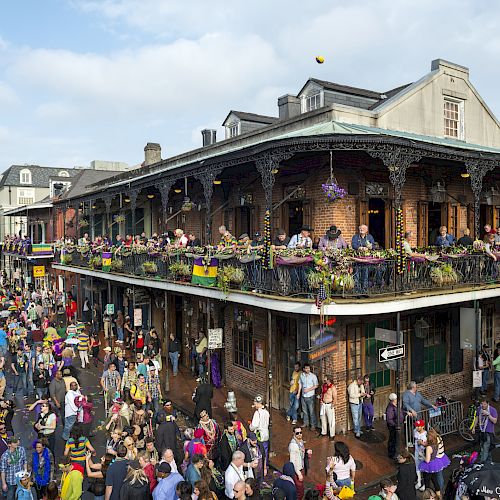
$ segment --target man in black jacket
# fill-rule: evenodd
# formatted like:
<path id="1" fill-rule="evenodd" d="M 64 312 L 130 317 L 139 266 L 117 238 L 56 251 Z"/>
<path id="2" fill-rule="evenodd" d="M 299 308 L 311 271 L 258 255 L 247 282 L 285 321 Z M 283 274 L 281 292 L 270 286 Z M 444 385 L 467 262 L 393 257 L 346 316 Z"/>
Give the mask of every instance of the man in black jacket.
<path id="1" fill-rule="evenodd" d="M 206 410 L 208 413 L 210 418 L 212 418 L 212 411 L 211 400 L 213 396 L 213 389 L 211 385 L 207 383 L 200 383 L 196 389 L 193 399 L 195 403 L 195 414 L 198 421 L 200 418 L 200 414 L 202 410 Z"/>
<path id="2" fill-rule="evenodd" d="M 157 416 L 157 423 L 159 424 L 155 432 L 155 448 L 161 456 L 166 449 L 170 449 L 173 451 L 175 460 L 178 461 L 180 453 L 177 443 L 177 436 L 180 436 L 180 432 L 174 418 L 167 419 L 164 411 L 160 411 Z"/>
<path id="3" fill-rule="evenodd" d="M 247 437 L 247 439 L 239 449 L 244 453 L 245 457 L 243 468 L 246 473 L 250 468 L 253 469 L 253 475 L 260 483 L 267 474 L 267 467 L 265 451 L 261 443 L 258 442 L 256 434 L 254 432 L 250 432 Z"/>
<path id="4" fill-rule="evenodd" d="M 219 457 L 219 470 L 224 471 L 228 468 L 231 461 L 233 452 L 237 450 L 239 444 L 235 434 L 235 430 L 234 426 L 232 422 L 226 422 L 224 425 L 224 433 L 221 439 L 219 447 L 220 452 Z"/>

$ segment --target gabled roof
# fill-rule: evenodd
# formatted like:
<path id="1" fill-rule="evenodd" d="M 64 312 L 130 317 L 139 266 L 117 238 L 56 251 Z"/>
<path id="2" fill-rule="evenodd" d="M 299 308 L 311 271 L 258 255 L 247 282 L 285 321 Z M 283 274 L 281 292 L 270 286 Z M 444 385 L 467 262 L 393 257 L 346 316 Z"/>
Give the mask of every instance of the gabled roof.
<path id="1" fill-rule="evenodd" d="M 239 118 L 239 119 L 243 121 L 247 121 L 257 123 L 267 124 L 271 124 L 279 120 L 277 117 L 273 117 L 262 115 L 251 113 L 237 111 L 231 110 L 226 117 L 221 126 L 224 126 L 229 118 L 232 114 Z"/>
<path id="2" fill-rule="evenodd" d="M 58 201 L 69 199 L 90 193 L 89 192 L 88 187 L 94 184 L 98 184 L 123 172 L 119 171 L 95 170 L 91 169 L 86 169 L 78 171 L 80 172 L 78 177 L 72 181 L 71 187 L 62 194 L 58 199 Z"/>
<path id="3" fill-rule="evenodd" d="M 32 187 L 43 187 L 48 188 L 50 177 L 57 176 L 59 172 L 63 170 L 68 172 L 69 177 L 59 177 L 63 180 L 73 178 L 80 171 L 76 169 L 61 167 L 46 167 L 35 165 L 12 165 L 3 173 L 0 179 L 0 188 L 7 186 Z M 29 169 L 32 175 L 32 180 L 31 184 L 20 184 L 20 172 L 25 169 Z"/>

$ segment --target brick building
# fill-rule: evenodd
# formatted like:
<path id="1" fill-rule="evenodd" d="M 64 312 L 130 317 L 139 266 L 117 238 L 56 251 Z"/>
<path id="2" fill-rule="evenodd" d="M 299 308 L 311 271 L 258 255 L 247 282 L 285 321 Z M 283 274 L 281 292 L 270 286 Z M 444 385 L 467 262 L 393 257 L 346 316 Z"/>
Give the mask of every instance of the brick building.
<path id="1" fill-rule="evenodd" d="M 265 230 L 264 219 L 269 212 L 272 237 L 283 227 L 291 237 L 306 223 L 314 228 L 313 236 L 323 236 L 330 225 L 335 224 L 349 243 L 360 224 L 366 224 L 381 249 L 396 248 L 402 227 L 395 220 L 402 216 L 402 226 L 413 233 L 408 243 L 429 251 L 442 224 L 458 238 L 467 227 L 479 239 L 485 224 L 500 225 L 500 200 L 496 192 L 500 176 L 500 125 L 470 82 L 467 68 L 437 59 L 428 74 L 414 83 L 382 93 L 309 78 L 299 94 L 280 97 L 278 118 L 231 111 L 226 119 L 226 139 L 217 143 L 215 131 L 203 131 L 203 147 L 162 161 L 159 144 L 147 144 L 142 167 L 90 186 L 85 193 L 69 196 L 57 205 L 61 211 L 75 209 L 91 235 L 144 234 L 148 236 L 180 227 L 199 236 L 205 245 L 218 241 L 217 227 L 223 223 L 235 235 Z M 188 343 L 201 332 L 222 327 L 224 344 L 214 357 L 226 386 L 252 394 L 265 393 L 273 407 L 285 409 L 288 404 L 288 383 L 294 360 L 310 361 L 317 375 L 331 373 L 338 386 L 340 398 L 336 421 L 339 430 L 350 428 L 345 387 L 356 373 L 369 373 L 377 388 L 375 410 L 380 416 L 397 384 L 394 366 L 379 362 L 379 350 L 393 341 L 382 332 L 395 330 L 398 323 L 407 354 L 400 371 L 402 382 L 417 380 L 428 397 L 463 395 L 470 390 L 474 355 L 473 340 L 493 346 L 500 338 L 499 265 L 488 255 L 461 254 L 422 261 L 385 257 L 365 268 L 368 290 L 336 290 L 320 310 L 315 303 L 316 291 L 307 279 L 314 266 L 279 265 L 267 270 L 262 261 L 238 262 L 245 270 L 245 284 L 226 289 L 194 286 L 173 275 L 169 263 L 185 257 L 138 255 L 123 257 L 120 269 L 107 273 L 89 264 L 88 257 L 74 253 L 72 261 L 53 265 L 75 287 L 79 303 L 90 294 L 93 301 L 103 305 L 110 302 L 130 313 L 140 308 L 143 326 L 155 325 L 161 331 L 166 351 L 169 332 L 175 332 L 184 347 L 182 362 L 189 367 Z M 477 305 L 482 312 L 480 329 L 467 340 L 462 311 Z M 333 176 L 348 194 L 334 204 L 327 201 L 321 185 Z M 453 280 L 437 280 L 435 268 L 453 270 Z M 157 263 L 156 276 L 149 276 L 142 264 L 147 260 Z M 354 276 L 361 276 L 363 263 L 350 260 Z"/>

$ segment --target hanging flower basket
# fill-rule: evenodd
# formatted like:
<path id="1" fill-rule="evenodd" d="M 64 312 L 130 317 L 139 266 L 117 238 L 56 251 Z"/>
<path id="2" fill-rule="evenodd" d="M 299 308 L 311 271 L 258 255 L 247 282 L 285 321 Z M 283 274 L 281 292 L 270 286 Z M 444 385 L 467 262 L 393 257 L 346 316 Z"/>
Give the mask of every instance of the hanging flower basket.
<path id="1" fill-rule="evenodd" d="M 89 226 L 89 222 L 85 219 L 83 219 L 79 221 L 79 226 L 82 228 L 88 227 Z"/>
<path id="2" fill-rule="evenodd" d="M 347 195 L 347 191 L 337 184 L 337 181 L 334 179 L 329 179 L 326 183 L 322 184 L 322 188 L 326 196 L 327 200 L 332 203 L 337 201 L 343 198 Z"/>

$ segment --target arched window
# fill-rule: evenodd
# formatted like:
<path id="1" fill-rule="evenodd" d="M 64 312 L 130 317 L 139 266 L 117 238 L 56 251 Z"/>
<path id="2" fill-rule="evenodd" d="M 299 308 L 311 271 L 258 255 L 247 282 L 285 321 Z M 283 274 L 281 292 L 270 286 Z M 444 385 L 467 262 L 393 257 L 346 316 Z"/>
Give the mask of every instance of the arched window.
<path id="1" fill-rule="evenodd" d="M 32 175 L 30 170 L 28 169 L 22 169 L 20 172 L 20 184 L 28 184 L 28 185 L 32 183 Z"/>
<path id="2" fill-rule="evenodd" d="M 69 177 L 69 173 L 66 171 L 60 171 L 58 174 L 59 177 Z"/>

